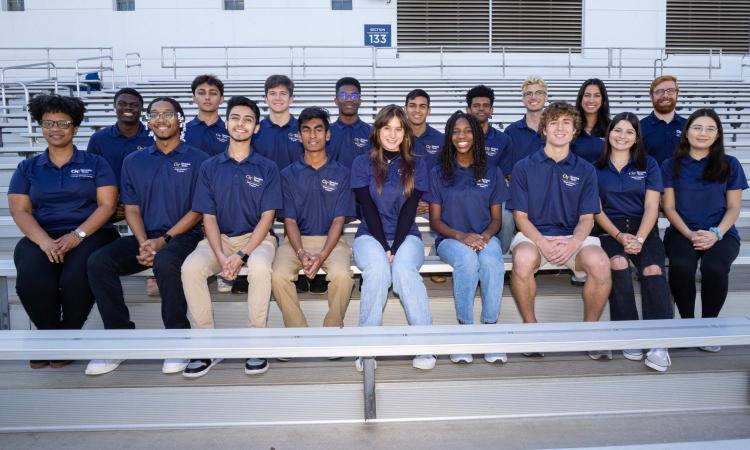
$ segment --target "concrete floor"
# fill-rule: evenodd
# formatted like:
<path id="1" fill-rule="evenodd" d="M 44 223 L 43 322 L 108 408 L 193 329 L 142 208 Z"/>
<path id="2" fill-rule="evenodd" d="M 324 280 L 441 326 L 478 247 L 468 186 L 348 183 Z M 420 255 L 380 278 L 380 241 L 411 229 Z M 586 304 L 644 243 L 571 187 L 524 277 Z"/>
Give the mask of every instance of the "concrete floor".
<path id="1" fill-rule="evenodd" d="M 548 449 L 619 446 L 623 445 L 652 448 L 691 449 L 747 449 L 749 443 L 729 441 L 737 439 L 750 439 L 750 411 L 656 415 L 640 415 L 492 420 L 445 421 L 365 424 L 267 426 L 178 430 L 29 433 L 0 434 L 0 448 L 4 450 L 23 449 L 119 449 L 241 449 L 268 449 L 272 450 L 305 449 L 421 449 Z M 703 441 L 725 441 L 724 445 L 710 444 Z M 678 443 L 670 446 L 652 445 Z"/>

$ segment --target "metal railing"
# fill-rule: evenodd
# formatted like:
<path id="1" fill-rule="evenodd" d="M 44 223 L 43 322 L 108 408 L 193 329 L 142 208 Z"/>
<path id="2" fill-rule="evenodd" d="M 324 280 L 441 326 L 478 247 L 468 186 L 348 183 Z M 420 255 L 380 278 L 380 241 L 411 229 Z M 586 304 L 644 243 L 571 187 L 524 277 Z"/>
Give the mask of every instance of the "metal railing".
<path id="1" fill-rule="evenodd" d="M 108 55 L 113 56 L 113 47 L 0 47 L 0 57 L 4 51 L 12 53 L 12 60 L 17 61 L 25 59 L 36 61 L 42 60 L 47 61 L 58 61 L 58 68 L 62 69 L 61 61 L 73 61 L 75 58 L 70 55 L 65 55 L 65 53 L 73 53 L 80 55 L 80 51 L 87 52 L 93 51 L 99 53 L 99 56 Z M 48 70 L 47 77 L 52 76 Z M 72 67 L 65 67 L 71 70 Z"/>
<path id="2" fill-rule="evenodd" d="M 142 61 L 140 53 L 137 52 L 125 53 L 125 63 L 124 61 L 126 86 L 130 86 L 130 82 L 129 69 L 133 67 L 138 67 L 138 72 L 139 82 L 143 82 L 142 65 Z M 135 56 L 138 61 L 132 64 L 128 61 L 131 56 Z"/>
<path id="3" fill-rule="evenodd" d="M 4 91 L 5 86 L 11 84 L 16 84 L 21 86 L 24 92 L 24 110 L 26 114 L 27 131 L 30 136 L 33 132 L 31 114 L 27 106 L 30 100 L 30 93 L 27 85 L 20 81 L 0 81 L 0 85 Z M 34 145 L 34 141 L 33 137 L 29 137 L 29 143 L 30 147 Z M 3 97 L 3 107 L 8 107 L 5 103 L 5 97 Z"/>
<path id="4" fill-rule="evenodd" d="M 99 72 L 99 78 L 98 82 L 104 84 L 104 72 L 112 72 L 111 82 L 113 90 L 116 89 L 115 80 L 114 60 L 112 56 L 108 55 L 104 55 L 100 56 L 78 58 L 75 62 L 76 92 L 76 96 L 80 97 L 80 85 L 81 83 L 80 76 L 90 72 L 81 72 L 80 63 L 84 61 L 99 61 L 98 74 Z M 105 67 L 103 63 L 104 60 L 109 60 L 111 66 Z M 90 67 L 89 69 L 95 68 L 97 67 Z"/>
<path id="5" fill-rule="evenodd" d="M 25 104 L 28 104 L 29 99 L 27 86 L 33 84 L 51 81 L 54 83 L 54 92 L 58 93 L 58 79 L 57 66 L 53 63 L 49 61 L 44 62 L 11 66 L 5 67 L 0 69 L 0 95 L 2 103 L 2 110 L 4 114 L 9 114 L 8 106 L 5 88 L 6 84 L 11 83 L 6 81 L 5 77 L 6 73 L 15 70 L 29 70 L 42 68 L 46 67 L 49 74 L 54 74 L 54 76 L 49 76 L 45 79 L 31 80 L 24 80 L 24 82 L 17 82 L 22 85 L 27 96 Z M 29 119 L 29 127 L 31 123 Z"/>

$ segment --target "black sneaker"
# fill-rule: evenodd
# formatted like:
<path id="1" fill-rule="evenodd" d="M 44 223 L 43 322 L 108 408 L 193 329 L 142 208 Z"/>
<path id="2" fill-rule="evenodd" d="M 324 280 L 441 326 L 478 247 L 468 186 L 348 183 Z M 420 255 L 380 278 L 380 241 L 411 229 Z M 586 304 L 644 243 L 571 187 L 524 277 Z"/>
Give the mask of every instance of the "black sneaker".
<path id="1" fill-rule="evenodd" d="M 248 358 L 245 363 L 245 373 L 249 375 L 253 375 L 265 373 L 269 367 L 268 361 L 266 359 L 258 358 Z"/>
<path id="2" fill-rule="evenodd" d="M 234 294 L 243 294 L 247 293 L 249 288 L 248 281 L 246 276 L 238 276 L 234 281 L 232 285 L 231 292 Z"/>
<path id="3" fill-rule="evenodd" d="M 309 281 L 309 289 L 310 293 L 315 294 L 324 294 L 327 292 L 328 282 L 326 279 L 326 275 L 316 275 L 313 280 Z"/>
<path id="4" fill-rule="evenodd" d="M 545 356 L 543 352 L 525 352 L 521 354 L 526 357 L 532 357 L 534 358 L 543 357 Z"/>
<path id="5" fill-rule="evenodd" d="M 299 295 L 299 293 L 304 293 L 309 291 L 309 282 L 306 276 L 300 274 L 298 278 L 295 282 L 296 291 Z"/>
<path id="6" fill-rule="evenodd" d="M 184 377 L 191 378 L 197 378 L 202 376 L 209 372 L 212 367 L 221 361 L 220 357 L 215 359 L 191 359 L 187 366 L 182 373 Z"/>

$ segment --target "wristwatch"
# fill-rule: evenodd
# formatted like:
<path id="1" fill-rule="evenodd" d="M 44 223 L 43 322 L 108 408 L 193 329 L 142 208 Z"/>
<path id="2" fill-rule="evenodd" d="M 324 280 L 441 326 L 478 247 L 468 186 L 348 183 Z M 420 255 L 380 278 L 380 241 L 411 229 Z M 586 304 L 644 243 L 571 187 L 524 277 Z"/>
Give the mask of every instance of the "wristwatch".
<path id="1" fill-rule="evenodd" d="M 250 256 L 241 250 L 240 250 L 235 253 L 242 259 L 243 263 L 246 263 L 248 261 L 249 257 Z"/>
<path id="2" fill-rule="evenodd" d="M 172 238 L 174 237 L 167 233 L 166 233 L 161 237 L 164 239 L 165 243 L 169 243 Z"/>
<path id="3" fill-rule="evenodd" d="M 636 236 L 636 241 L 641 245 L 643 245 L 645 241 L 645 239 L 644 238 L 640 236 Z"/>
<path id="4" fill-rule="evenodd" d="M 81 229 L 80 228 L 76 228 L 73 232 L 74 234 L 82 240 L 86 238 L 87 237 L 87 233 Z"/>

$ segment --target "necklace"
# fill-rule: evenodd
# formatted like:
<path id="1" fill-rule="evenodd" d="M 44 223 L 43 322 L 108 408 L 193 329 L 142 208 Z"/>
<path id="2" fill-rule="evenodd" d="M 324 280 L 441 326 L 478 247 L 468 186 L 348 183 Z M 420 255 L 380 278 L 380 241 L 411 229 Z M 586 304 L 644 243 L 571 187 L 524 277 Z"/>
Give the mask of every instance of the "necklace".
<path id="1" fill-rule="evenodd" d="M 395 157 L 389 159 L 386 152 L 384 152 L 383 155 L 386 162 L 389 165 L 394 161 L 398 159 L 401 156 L 400 153 L 397 153 Z"/>

